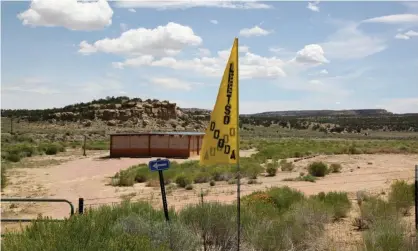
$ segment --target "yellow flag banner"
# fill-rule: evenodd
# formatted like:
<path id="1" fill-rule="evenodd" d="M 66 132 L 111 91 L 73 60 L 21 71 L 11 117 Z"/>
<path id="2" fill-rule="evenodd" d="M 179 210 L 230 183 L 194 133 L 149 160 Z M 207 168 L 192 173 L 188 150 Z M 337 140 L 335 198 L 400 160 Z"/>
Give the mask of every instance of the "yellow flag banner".
<path id="1" fill-rule="evenodd" d="M 235 38 L 231 51 L 230 56 L 223 75 L 215 105 L 210 117 L 210 121 L 205 133 L 202 146 L 200 153 L 200 164 L 204 165 L 219 164 L 236 164 L 239 158 L 239 121 L 238 123 L 239 116 L 238 71 L 238 39 Z"/>

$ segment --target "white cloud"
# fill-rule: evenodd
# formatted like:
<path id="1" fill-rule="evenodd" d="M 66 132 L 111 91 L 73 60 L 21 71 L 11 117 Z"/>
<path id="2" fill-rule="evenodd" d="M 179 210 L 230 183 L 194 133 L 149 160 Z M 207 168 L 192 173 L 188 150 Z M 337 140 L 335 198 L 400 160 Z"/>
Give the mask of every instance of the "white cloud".
<path id="1" fill-rule="evenodd" d="M 114 68 L 135 67 L 141 66 L 164 67 L 177 70 L 192 71 L 210 77 L 218 77 L 222 75 L 225 67 L 225 65 L 230 53 L 230 49 L 217 52 L 217 57 L 203 57 L 186 60 L 178 59 L 171 57 L 164 57 L 157 59 L 151 56 L 142 56 L 135 58 L 128 59 L 123 62 L 117 62 L 113 63 Z M 274 57 L 263 57 L 249 52 L 249 48 L 244 46 L 240 46 L 240 53 L 245 55 L 240 57 L 240 75 L 241 79 L 260 78 L 276 78 L 286 76 L 286 74 L 282 68 L 284 66 L 284 62 L 278 58 Z"/>
<path id="2" fill-rule="evenodd" d="M 395 38 L 398 39 L 408 40 L 409 39 L 412 37 L 418 36 L 418 32 L 410 30 L 409 31 L 404 33 L 400 33 L 396 34 Z"/>
<path id="3" fill-rule="evenodd" d="M 317 2 L 308 2 L 308 4 L 307 8 L 311 10 L 311 11 L 318 12 L 319 12 L 319 6 L 318 8 L 319 1 L 315 1 Z"/>
<path id="4" fill-rule="evenodd" d="M 357 24 L 350 23 L 346 24 L 336 32 L 327 38 L 326 42 L 320 44 L 327 55 L 327 58 L 331 59 L 359 59 L 375 54 L 384 50 L 387 48 L 386 41 L 376 36 L 368 35 L 363 32 L 359 30 Z"/>
<path id="5" fill-rule="evenodd" d="M 325 69 L 322 70 L 318 73 L 321 75 L 327 75 L 329 72 Z"/>
<path id="6" fill-rule="evenodd" d="M 330 61 L 324 57 L 324 51 L 320 45 L 316 44 L 309 44 L 311 45 L 306 45 L 302 50 L 298 51 L 296 56 L 295 59 L 296 62 L 304 64 L 318 64 L 327 63 Z"/>
<path id="7" fill-rule="evenodd" d="M 270 34 L 272 32 L 270 31 L 265 30 L 260 27 L 256 25 L 257 26 L 255 26 L 251 28 L 247 28 L 241 29 L 239 33 L 240 35 L 245 37 L 258 36 L 265 36 Z"/>
<path id="8" fill-rule="evenodd" d="M 132 8 L 129 8 L 128 11 L 134 13 L 136 13 L 136 10 Z"/>
<path id="9" fill-rule="evenodd" d="M 398 14 L 394 15 L 390 15 L 372 18 L 363 21 L 361 22 L 370 23 L 376 23 L 395 24 L 415 23 L 418 23 L 418 15 L 414 14 Z"/>
<path id="10" fill-rule="evenodd" d="M 202 57 L 206 57 L 211 55 L 211 53 L 209 49 L 203 48 L 199 48 L 198 51 L 197 55 Z"/>
<path id="11" fill-rule="evenodd" d="M 81 41 L 79 52 L 83 54 L 91 54 L 97 52 L 102 52 L 123 55 L 161 55 L 175 55 L 188 46 L 199 46 L 202 42 L 202 38 L 196 35 L 190 27 L 171 22 L 164 26 L 159 26 L 154 29 L 141 28 L 135 29 L 131 29 L 122 33 L 120 37 L 112 39 L 108 38 L 102 39 L 90 44 L 86 41 Z"/>
<path id="12" fill-rule="evenodd" d="M 218 24 L 218 21 L 216 20 L 211 20 L 209 21 L 213 24 Z"/>
<path id="13" fill-rule="evenodd" d="M 148 0 L 132 1 L 126 1 L 120 0 L 115 2 L 116 7 L 131 8 L 149 8 L 161 10 L 174 9 L 184 9 L 198 7 L 224 8 L 235 9 L 268 9 L 273 7 L 267 4 L 252 0 L 242 1 L 229 1 L 223 0 L 219 1 L 211 1 L 197 0 L 191 1 L 187 0 L 169 1 Z"/>
<path id="14" fill-rule="evenodd" d="M 177 79 L 175 78 L 166 78 L 156 77 L 150 79 L 151 84 L 153 84 L 163 88 L 171 89 L 176 90 L 190 91 L 193 87 L 197 85 L 202 85 L 199 83 L 194 83 Z"/>
<path id="15" fill-rule="evenodd" d="M 71 30 L 96 30 L 103 29 L 112 24 L 113 11 L 106 0 L 100 0 L 93 2 L 81 2 L 73 0 L 61 0 L 57 1 L 53 0 L 33 0 L 29 9 L 17 15 L 18 18 L 22 21 L 23 25 L 40 26 L 52 27 L 61 26 Z"/>

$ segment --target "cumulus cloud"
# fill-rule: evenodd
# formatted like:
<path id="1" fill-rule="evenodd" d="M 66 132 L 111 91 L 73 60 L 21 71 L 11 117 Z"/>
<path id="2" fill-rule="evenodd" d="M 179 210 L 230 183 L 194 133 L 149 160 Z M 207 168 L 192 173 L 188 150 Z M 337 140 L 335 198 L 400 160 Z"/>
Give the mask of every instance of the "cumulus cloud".
<path id="1" fill-rule="evenodd" d="M 120 37 L 111 39 L 107 38 L 97 41 L 91 44 L 86 41 L 80 42 L 79 47 L 80 47 L 79 52 L 83 54 L 90 54 L 100 52 L 124 55 L 175 55 L 188 46 L 199 46 L 202 42 L 202 38 L 196 35 L 190 27 L 171 22 L 164 26 L 159 26 L 154 29 L 141 28 L 135 29 L 131 29 L 122 33 Z"/>
<path id="2" fill-rule="evenodd" d="M 198 57 L 191 59 L 177 59 L 173 57 L 169 57 L 155 58 L 151 56 L 139 56 L 141 57 L 127 59 L 123 62 L 117 62 L 113 63 L 114 68 L 137 67 L 143 66 L 162 67 L 169 68 L 177 70 L 192 71 L 199 74 L 210 77 L 218 77 L 223 74 L 223 72 L 225 65 L 230 53 L 230 49 L 218 51 L 217 56 L 213 57 Z M 274 57 L 264 57 L 251 53 L 248 47 L 242 46 L 239 51 L 243 54 L 240 58 L 240 76 L 242 79 L 259 78 L 277 78 L 286 76 L 285 71 L 281 68 L 284 66 L 284 62 L 278 58 Z"/>
<path id="3" fill-rule="evenodd" d="M 260 27 L 256 25 L 257 26 L 255 26 L 251 28 L 247 28 L 241 29 L 239 33 L 240 35 L 245 37 L 258 36 L 265 36 L 270 34 L 272 32 L 270 31 L 265 30 Z"/>
<path id="4" fill-rule="evenodd" d="M 33 0 L 30 5 L 29 9 L 18 14 L 17 17 L 22 21 L 23 25 L 39 26 L 54 27 L 61 26 L 71 30 L 96 30 L 103 29 L 112 24 L 113 11 L 106 0 L 100 0 L 93 2 L 81 2 L 74 0 L 61 0 L 57 1 L 53 0 Z"/>
<path id="5" fill-rule="evenodd" d="M 295 59 L 296 62 L 304 64 L 318 64 L 327 63 L 330 61 L 329 60 L 325 58 L 324 54 L 325 54 L 323 49 L 320 45 L 316 44 L 309 44 L 311 45 L 306 45 L 302 50 L 298 51 L 296 56 Z"/>
<path id="6" fill-rule="evenodd" d="M 314 1 L 316 2 L 308 2 L 307 8 L 311 10 L 311 11 L 318 12 L 320 11 L 318 4 L 319 4 L 319 1 Z"/>

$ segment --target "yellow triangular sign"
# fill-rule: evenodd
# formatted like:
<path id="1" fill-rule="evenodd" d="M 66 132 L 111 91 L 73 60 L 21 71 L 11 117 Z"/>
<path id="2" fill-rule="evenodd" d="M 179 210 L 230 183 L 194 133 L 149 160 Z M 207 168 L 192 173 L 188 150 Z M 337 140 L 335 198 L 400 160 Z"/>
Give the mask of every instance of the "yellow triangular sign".
<path id="1" fill-rule="evenodd" d="M 239 158 L 239 100 L 238 85 L 239 81 L 238 74 L 238 38 L 235 38 L 227 64 L 223 75 L 215 105 L 210 117 L 210 121 L 205 133 L 202 146 L 200 158 L 200 164 L 204 165 L 217 164 L 236 164 Z"/>

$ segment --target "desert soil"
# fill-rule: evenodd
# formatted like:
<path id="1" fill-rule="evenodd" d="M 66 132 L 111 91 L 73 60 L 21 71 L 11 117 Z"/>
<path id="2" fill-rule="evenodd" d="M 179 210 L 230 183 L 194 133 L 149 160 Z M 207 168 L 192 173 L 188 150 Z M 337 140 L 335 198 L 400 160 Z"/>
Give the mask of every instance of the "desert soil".
<path id="1" fill-rule="evenodd" d="M 114 187 L 109 185 L 112 176 L 119 171 L 140 163 L 147 163 L 151 160 L 147 158 L 128 158 L 112 159 L 104 158 L 108 152 L 101 152 L 90 152 L 89 156 L 66 159 L 61 163 L 45 167 L 33 168 L 13 168 L 8 171 L 8 185 L 2 193 L 2 197 L 39 198 L 63 198 L 69 200 L 77 207 L 79 197 L 84 198 L 86 207 L 94 207 L 105 204 L 119 203 L 123 198 L 129 198 L 133 201 L 138 200 L 146 200 L 157 206 L 161 206 L 160 187 L 148 187 L 144 184 L 136 184 L 132 187 Z M 241 196 L 246 195 L 254 191 L 274 186 L 282 186 L 286 185 L 300 190 L 308 195 L 315 194 L 322 191 L 347 191 L 355 205 L 355 192 L 362 190 L 376 194 L 382 194 L 387 191 L 392 181 L 396 179 L 403 179 L 411 182 L 414 177 L 414 166 L 418 164 L 418 155 L 380 154 L 378 155 L 340 155 L 320 156 L 295 162 L 296 169 L 291 172 L 285 172 L 279 171 L 275 177 L 258 177 L 258 184 L 248 184 L 246 179 L 242 179 Z M 188 191 L 180 188 L 167 187 L 167 198 L 169 207 L 179 209 L 190 203 L 199 203 L 202 191 L 205 201 L 218 201 L 230 203 L 236 199 L 236 185 L 231 185 L 226 182 L 217 182 L 215 186 L 211 187 L 207 184 L 196 184 L 193 190 Z M 69 217 L 69 206 L 64 203 L 2 203 L 2 217 L 13 218 L 36 218 L 39 214 L 56 218 Z M 283 181 L 284 178 L 297 177 L 300 172 L 307 173 L 306 166 L 313 161 L 323 161 L 327 163 L 340 163 L 343 168 L 341 173 L 330 174 L 314 183 L 299 181 Z M 333 238 L 337 241 L 347 234 L 353 235 L 351 223 L 356 214 L 355 209 L 346 220 L 333 226 L 338 228 Z M 2 232 L 8 229 L 16 229 L 17 224 L 2 224 Z M 240 152 L 242 156 L 249 156 L 254 153 L 254 150 Z M 354 236 L 350 239 L 356 240 L 358 236 Z M 185 160 L 171 160 L 181 162 Z"/>

